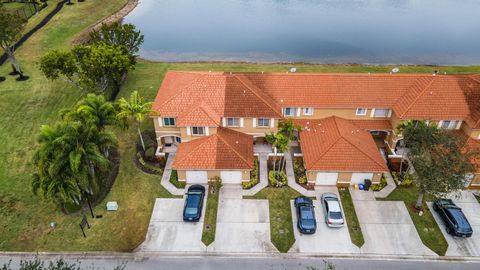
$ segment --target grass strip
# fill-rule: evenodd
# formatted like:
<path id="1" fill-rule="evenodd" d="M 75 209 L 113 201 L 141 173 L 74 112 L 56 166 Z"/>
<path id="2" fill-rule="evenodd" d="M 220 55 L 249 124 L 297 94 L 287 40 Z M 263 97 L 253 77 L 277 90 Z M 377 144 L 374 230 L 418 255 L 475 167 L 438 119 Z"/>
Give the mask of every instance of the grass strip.
<path id="1" fill-rule="evenodd" d="M 359 247 L 363 246 L 365 242 L 361 229 L 360 224 L 357 217 L 350 192 L 348 188 L 339 188 L 339 192 L 348 228 L 350 236 L 352 243 Z"/>
<path id="2" fill-rule="evenodd" d="M 217 220 L 218 204 L 219 200 L 220 186 L 212 184 L 210 184 L 208 190 L 208 194 L 205 213 L 204 225 L 202 235 L 202 242 L 207 246 L 214 242 L 215 238 L 216 226 Z"/>

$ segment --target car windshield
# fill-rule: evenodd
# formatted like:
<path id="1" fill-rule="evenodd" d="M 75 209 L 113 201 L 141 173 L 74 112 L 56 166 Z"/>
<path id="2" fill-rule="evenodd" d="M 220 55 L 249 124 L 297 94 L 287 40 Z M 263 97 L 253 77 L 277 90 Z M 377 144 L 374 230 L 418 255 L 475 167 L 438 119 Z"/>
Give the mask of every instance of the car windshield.
<path id="1" fill-rule="evenodd" d="M 198 208 L 200 201 L 200 195 L 196 194 L 189 194 L 187 199 L 187 203 L 186 207 L 185 212 L 187 215 L 196 215 L 198 210 Z"/>
<path id="2" fill-rule="evenodd" d="M 301 208 L 300 206 L 301 219 L 304 220 L 313 220 L 314 218 L 313 213 L 313 209 L 310 207 L 306 206 L 302 206 Z"/>
<path id="3" fill-rule="evenodd" d="M 461 210 L 459 209 L 452 208 L 448 211 L 450 211 L 456 222 L 458 226 L 458 229 L 462 231 L 468 231 L 471 229 L 470 225 L 468 221 Z"/>
<path id="4" fill-rule="evenodd" d="M 342 219 L 343 217 L 342 218 L 342 213 L 340 212 L 330 212 L 330 219 Z"/>

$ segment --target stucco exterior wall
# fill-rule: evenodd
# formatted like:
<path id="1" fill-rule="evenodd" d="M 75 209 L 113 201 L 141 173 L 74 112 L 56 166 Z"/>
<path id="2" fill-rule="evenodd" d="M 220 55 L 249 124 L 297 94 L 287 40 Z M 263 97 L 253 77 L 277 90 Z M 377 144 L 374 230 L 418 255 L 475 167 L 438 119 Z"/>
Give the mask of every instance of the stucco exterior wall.
<path id="1" fill-rule="evenodd" d="M 227 170 L 206 170 L 207 172 L 207 176 L 209 180 L 213 180 L 216 176 L 220 177 L 221 173 L 221 171 L 229 171 Z M 186 181 L 186 171 L 188 170 L 177 170 L 178 180 L 181 181 Z M 250 170 L 242 170 L 242 181 L 249 181 L 250 179 Z M 234 171 L 240 171 L 238 170 L 231 170 Z M 197 169 L 201 171 L 203 170 L 199 169 Z"/>
<path id="2" fill-rule="evenodd" d="M 351 181 L 352 175 L 353 172 L 338 172 L 337 185 L 338 186 L 349 186 Z M 324 172 L 322 171 L 307 170 L 307 179 L 308 183 L 313 184 L 315 184 L 317 172 Z M 375 172 L 374 171 L 372 180 L 372 184 L 376 184 L 380 183 L 382 173 Z"/>
<path id="3" fill-rule="evenodd" d="M 255 136 L 256 135 L 264 135 L 273 132 L 277 132 L 278 128 L 278 119 L 274 119 L 274 126 L 272 129 L 271 125 L 268 127 L 258 127 L 258 122 L 254 128 L 253 125 L 253 118 L 243 118 L 243 127 L 226 127 L 233 130 L 241 132 Z"/>

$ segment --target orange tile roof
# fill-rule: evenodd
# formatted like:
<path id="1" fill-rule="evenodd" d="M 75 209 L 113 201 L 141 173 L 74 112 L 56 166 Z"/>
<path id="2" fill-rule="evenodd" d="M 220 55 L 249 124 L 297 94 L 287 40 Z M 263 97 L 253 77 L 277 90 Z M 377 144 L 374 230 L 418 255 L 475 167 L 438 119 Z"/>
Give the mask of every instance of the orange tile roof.
<path id="1" fill-rule="evenodd" d="M 379 151 L 370 133 L 361 129 L 348 120 L 335 116 L 330 117 L 318 120 L 300 120 L 296 121 L 302 128 L 300 135 L 300 142 L 303 154 L 306 170 L 332 171 L 361 172 L 383 172 L 389 170 Z"/>
<path id="2" fill-rule="evenodd" d="M 289 106 L 296 107 L 337 108 L 391 108 L 400 119 L 442 120 L 465 120 L 473 128 L 480 128 L 480 75 L 439 75 L 435 76 L 428 74 L 349 74 L 313 73 L 242 73 L 186 72 L 170 71 L 166 75 L 153 106 L 153 110 L 160 114 L 177 117 L 177 122 L 184 123 L 195 120 L 192 114 L 184 114 L 201 101 L 215 113 L 217 117 L 281 117 L 281 108 Z M 213 121 L 218 123 L 219 119 Z"/>
<path id="3" fill-rule="evenodd" d="M 187 142 L 181 143 L 178 147 L 173 165 L 173 169 L 187 169 L 210 170 L 230 169 L 249 170 L 253 169 L 253 136 L 225 128 L 219 127 L 216 134 L 204 137 Z"/>

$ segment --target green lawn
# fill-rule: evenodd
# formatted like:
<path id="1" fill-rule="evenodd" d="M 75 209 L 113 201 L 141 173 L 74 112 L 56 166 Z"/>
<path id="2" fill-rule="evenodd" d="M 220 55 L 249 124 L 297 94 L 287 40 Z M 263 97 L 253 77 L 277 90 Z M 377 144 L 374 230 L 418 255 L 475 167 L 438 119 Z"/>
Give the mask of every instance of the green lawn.
<path id="1" fill-rule="evenodd" d="M 81 96 L 80 92 L 62 81 L 49 82 L 43 77 L 38 68 L 39 58 L 47 51 L 53 49 L 68 49 L 76 35 L 93 23 L 117 10 L 125 4 L 126 0 L 103 0 L 101 9 L 98 5 L 99 1 L 87 1 L 66 7 L 43 28 L 29 39 L 17 52 L 17 56 L 25 72 L 31 79 L 25 82 L 16 82 L 13 77 L 8 76 L 7 81 L 0 83 L 0 217 L 0 250 L 33 251 L 50 251 L 97 250 L 130 251 L 140 244 L 144 239 L 155 198 L 171 196 L 159 184 L 160 180 L 159 176 L 145 174 L 136 168 L 132 161 L 135 154 L 134 144 L 136 135 L 134 130 L 125 131 L 118 130 L 121 163 L 119 175 L 109 195 L 95 210 L 96 214 L 104 214 L 103 219 L 91 220 L 92 228 L 87 231 L 88 237 L 84 240 L 78 227 L 81 218 L 80 214 L 64 216 L 60 213 L 56 206 L 32 195 L 30 188 L 31 175 L 33 171 L 31 163 L 32 154 L 36 148 L 35 138 L 40 126 L 44 124 L 52 124 L 59 119 L 58 113 L 61 109 L 70 108 Z M 295 65 L 224 63 L 157 63 L 141 61 L 129 75 L 118 97 L 128 97 L 132 91 L 137 90 L 148 99 L 153 100 L 167 70 L 246 71 L 284 72 L 295 66 L 299 72 L 364 72 L 380 73 L 389 72 L 393 66 L 323 65 L 293 64 Z M 271 189 L 267 188 L 254 197 L 269 199 L 272 231 L 272 240 L 279 250 L 285 252 L 294 242 L 289 201 L 299 194 L 290 189 Z M 435 68 L 441 72 L 456 73 L 480 73 L 480 67 L 449 67 L 403 66 L 399 69 L 404 73 L 431 73 Z M 49 1 L 49 6 L 38 15 L 32 17 L 27 26 L 29 30 L 54 7 L 57 1 Z M 117 213 L 106 213 L 104 209 L 105 201 L 117 200 L 120 207 Z M 7 64 L 0 67 L 0 75 L 6 75 L 11 67 Z M 48 224 L 54 220 L 57 224 L 56 231 L 50 231 Z M 152 121 L 145 121 L 144 128 L 153 129 Z"/>
<path id="2" fill-rule="evenodd" d="M 352 243 L 361 248 L 365 242 L 363 236 L 359 222 L 356 213 L 351 196 L 350 192 L 348 188 L 339 188 L 339 192 L 342 204 L 343 209 L 345 213 L 345 217 L 346 219 L 349 232 Z"/>
<path id="3" fill-rule="evenodd" d="M 419 235 L 422 241 L 426 246 L 439 255 L 443 256 L 448 248 L 448 244 L 433 216 L 426 204 L 423 205 L 424 211 L 423 215 L 419 217 L 418 212 L 415 208 L 415 205 L 418 194 L 416 188 L 412 187 L 407 188 L 405 187 L 397 187 L 388 197 L 382 200 L 393 201 L 404 201 Z M 430 196 L 425 196 L 425 201 L 432 201 L 434 198 Z"/>
<path id="4" fill-rule="evenodd" d="M 211 192 L 214 185 L 209 185 L 208 192 L 204 221 L 204 226 L 202 234 L 202 242 L 207 246 L 214 242 L 215 238 L 216 226 L 218 206 L 219 199 L 219 195 L 220 191 L 218 186 L 214 188 L 215 192 L 213 193 Z"/>
<path id="5" fill-rule="evenodd" d="M 301 195 L 296 191 L 288 187 L 282 188 L 278 188 L 266 187 L 254 196 L 244 197 L 250 199 L 265 199 L 269 200 L 270 224 L 271 236 L 271 240 L 274 246 L 281 252 L 286 253 L 290 248 L 294 244 L 295 240 L 293 228 L 291 206 L 290 201 Z"/>

